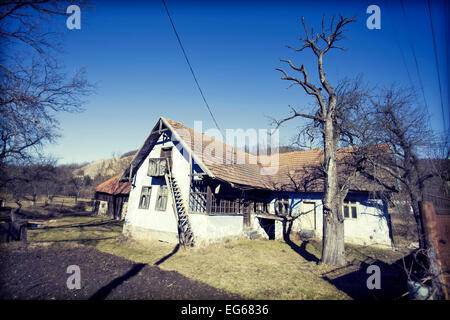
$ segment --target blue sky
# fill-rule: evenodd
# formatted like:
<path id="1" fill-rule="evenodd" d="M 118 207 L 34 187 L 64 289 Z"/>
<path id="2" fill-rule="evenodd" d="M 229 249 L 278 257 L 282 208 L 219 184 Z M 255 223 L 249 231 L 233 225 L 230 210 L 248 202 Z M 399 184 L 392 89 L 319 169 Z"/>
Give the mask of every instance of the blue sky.
<path id="1" fill-rule="evenodd" d="M 298 46 L 298 38 L 304 34 L 300 21 L 303 15 L 307 23 L 319 27 L 323 13 L 329 16 L 339 14 L 356 17 L 359 22 L 348 25 L 347 39 L 340 44 L 346 47 L 346 51 L 335 50 L 325 56 L 325 68 L 330 81 L 334 83 L 339 79 L 363 74 L 365 80 L 373 85 L 387 86 L 393 82 L 411 86 L 408 71 L 418 91 L 420 85 L 399 0 L 383 1 L 312 2 L 308 1 L 203 1 L 187 2 L 167 0 L 167 5 L 204 93 L 221 128 L 271 128 L 268 117 L 281 118 L 289 114 L 288 104 L 300 108 L 313 101 L 297 86 L 286 90 L 288 83 L 280 79 L 280 73 L 274 69 L 284 66 L 280 58 L 291 59 L 299 65 L 304 64 L 312 80 L 317 80 L 314 59 L 309 52 L 295 53 L 285 45 Z M 92 10 L 81 8 L 81 30 L 66 31 L 65 50 L 60 58 L 69 72 L 85 66 L 90 81 L 97 84 L 96 94 L 89 97 L 84 112 L 76 114 L 58 114 L 63 136 L 55 144 L 46 146 L 46 152 L 57 157 L 60 163 L 84 162 L 110 157 L 113 152 L 121 153 L 136 149 L 140 146 L 159 117 L 164 116 L 181 122 L 192 128 L 195 120 L 202 120 L 204 129 L 213 128 L 214 124 L 202 100 L 179 46 L 161 1 L 140 2 L 96 1 Z M 444 20 L 444 0 L 432 0 L 432 9 L 436 32 L 444 103 L 444 118 L 442 114 L 427 2 L 423 1 L 405 1 L 406 13 L 422 79 L 432 125 L 438 131 L 443 131 L 443 117 L 448 125 L 448 74 Z M 367 6 L 377 4 L 381 10 L 381 30 L 370 30 L 366 28 Z M 303 120 L 297 119 L 283 126 L 280 132 L 280 143 L 288 143 Z M 401 56 L 399 44 L 406 58 L 406 68 Z M 396 41 L 394 29 L 400 42 Z"/>

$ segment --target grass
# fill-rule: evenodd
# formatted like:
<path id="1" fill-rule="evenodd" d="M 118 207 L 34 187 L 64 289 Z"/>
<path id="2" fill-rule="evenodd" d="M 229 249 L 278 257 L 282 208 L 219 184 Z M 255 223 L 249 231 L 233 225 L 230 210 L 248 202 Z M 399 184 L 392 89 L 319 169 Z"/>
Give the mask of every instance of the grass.
<path id="1" fill-rule="evenodd" d="M 86 216 L 78 216 L 74 217 L 70 216 L 48 220 L 43 228 L 28 231 L 28 240 L 31 242 L 75 242 L 83 244 L 93 245 L 105 240 L 115 239 L 120 235 L 122 228 L 122 223 L 103 218 Z"/>
<path id="2" fill-rule="evenodd" d="M 114 254 L 140 263 L 153 264 L 157 263 L 161 269 L 177 271 L 187 277 L 236 294 L 249 299 L 350 299 L 351 297 L 326 280 L 323 275 L 333 271 L 333 267 L 319 264 L 306 260 L 292 249 L 289 245 L 281 241 L 257 240 L 237 240 L 213 244 L 202 248 L 174 250 L 176 246 L 158 241 L 140 242 L 123 238 L 121 232 L 123 223 L 94 216 L 68 216 L 47 220 L 44 229 L 29 230 L 28 238 L 31 243 L 38 244 L 53 242 L 67 242 L 92 246 L 103 252 Z M 339 270 L 340 276 L 356 271 L 362 261 L 382 261 L 389 264 L 402 257 L 406 253 L 365 247 L 347 245 L 347 257 L 350 262 L 348 267 Z M 320 258 L 321 250 L 320 242 L 309 241 L 304 248 L 311 255 Z M 293 240 L 298 247 L 302 244 L 302 240 Z"/>

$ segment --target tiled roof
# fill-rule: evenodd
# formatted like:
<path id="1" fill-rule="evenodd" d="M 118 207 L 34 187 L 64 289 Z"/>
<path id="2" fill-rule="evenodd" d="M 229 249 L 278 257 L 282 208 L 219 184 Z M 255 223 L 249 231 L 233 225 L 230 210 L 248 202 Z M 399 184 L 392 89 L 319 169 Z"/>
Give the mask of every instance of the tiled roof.
<path id="1" fill-rule="evenodd" d="M 105 193 L 113 195 L 122 194 L 129 194 L 129 193 L 131 189 L 131 182 L 119 182 L 121 175 L 118 175 L 111 178 L 97 186 L 95 190 L 97 192 Z"/>
<path id="2" fill-rule="evenodd" d="M 265 189 L 275 190 L 319 192 L 323 190 L 323 175 L 319 169 L 323 160 L 323 150 L 317 149 L 276 154 L 269 156 L 255 156 L 234 148 L 220 141 L 200 133 L 173 120 L 165 119 L 179 136 L 206 166 L 216 178 L 232 183 L 242 185 Z M 358 175 L 351 186 L 351 190 L 368 191 L 381 191 L 383 188 L 365 177 Z M 342 159 L 354 150 L 350 148 L 338 149 L 338 158 Z M 270 164 L 275 162 L 274 172 L 264 174 L 264 169 L 269 169 Z M 240 157 L 246 161 L 234 161 Z M 387 181 L 387 185 L 393 185 L 392 181 Z M 388 148 L 386 145 L 381 148 Z"/>
<path id="3" fill-rule="evenodd" d="M 179 136 L 207 167 L 213 173 L 215 177 L 232 183 L 251 186 L 259 188 L 270 188 L 270 181 L 264 176 L 260 175 L 260 171 L 262 167 L 257 161 L 256 157 L 210 137 L 204 134 L 197 132 L 190 128 L 178 122 L 172 120 L 166 119 Z M 245 160 L 243 164 L 236 163 L 239 157 Z"/>

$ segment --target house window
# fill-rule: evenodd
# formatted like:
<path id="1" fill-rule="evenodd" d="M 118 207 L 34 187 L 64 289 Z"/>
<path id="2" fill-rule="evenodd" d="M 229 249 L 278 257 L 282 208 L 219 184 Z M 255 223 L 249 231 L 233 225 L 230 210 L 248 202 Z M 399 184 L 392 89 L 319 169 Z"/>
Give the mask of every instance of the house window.
<path id="1" fill-rule="evenodd" d="M 279 198 L 281 199 L 277 199 L 276 208 L 277 214 L 279 214 L 284 215 L 289 214 L 289 199 L 285 198 Z"/>
<path id="2" fill-rule="evenodd" d="M 139 209 L 149 209 L 151 191 L 151 187 L 142 187 L 141 195 L 139 205 Z"/>
<path id="3" fill-rule="evenodd" d="M 254 205 L 254 209 L 256 213 L 268 213 L 268 205 L 267 201 L 255 201 Z"/>
<path id="4" fill-rule="evenodd" d="M 357 203 L 358 202 L 345 200 L 344 203 L 343 207 L 344 217 L 346 219 L 357 219 L 358 215 L 357 210 Z"/>
<path id="5" fill-rule="evenodd" d="M 155 209 L 159 211 L 165 211 L 167 206 L 168 194 L 168 190 L 167 185 L 161 185 L 158 192 Z"/>
<path id="6" fill-rule="evenodd" d="M 172 168 L 172 147 L 162 147 L 161 150 L 160 157 L 166 159 L 167 159 L 169 168 Z"/>
<path id="7" fill-rule="evenodd" d="M 167 171 L 167 159 L 163 158 L 150 158 L 149 161 L 148 172 L 148 176 L 164 176 Z"/>

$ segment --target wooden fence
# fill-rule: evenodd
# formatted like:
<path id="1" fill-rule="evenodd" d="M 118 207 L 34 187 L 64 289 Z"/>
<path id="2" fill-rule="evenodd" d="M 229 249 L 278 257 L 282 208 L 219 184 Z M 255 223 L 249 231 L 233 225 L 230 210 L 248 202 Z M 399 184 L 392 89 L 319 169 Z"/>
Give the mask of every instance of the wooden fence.
<path id="1" fill-rule="evenodd" d="M 38 198 L 36 202 L 36 206 L 43 206 L 46 204 L 54 206 L 65 207 L 73 207 L 77 204 L 75 197 L 67 196 L 55 196 L 51 201 L 45 197 Z M 77 198 L 78 205 L 84 205 L 87 207 L 94 207 L 95 199 L 85 198 Z M 33 205 L 32 201 L 28 200 L 21 200 L 23 207 L 32 207 Z M 2 206 L 7 206 L 16 207 L 16 204 L 13 202 L 4 201 Z"/>
<path id="2" fill-rule="evenodd" d="M 450 299 L 449 291 L 450 291 L 450 214 L 442 214 L 442 212 L 447 212 L 448 208 L 437 208 L 446 210 L 440 210 L 441 214 L 438 213 L 433 202 L 429 201 L 424 201 L 421 206 L 422 212 L 422 218 L 428 247 L 433 251 L 433 255 L 436 261 L 431 261 L 432 265 L 437 273 L 439 273 L 440 283 L 442 283 L 442 290 L 446 300 Z"/>
<path id="3" fill-rule="evenodd" d="M 440 195 L 431 194 L 425 193 L 423 196 L 423 201 L 425 201 L 432 202 L 436 213 L 438 215 L 450 215 L 450 198 Z"/>

